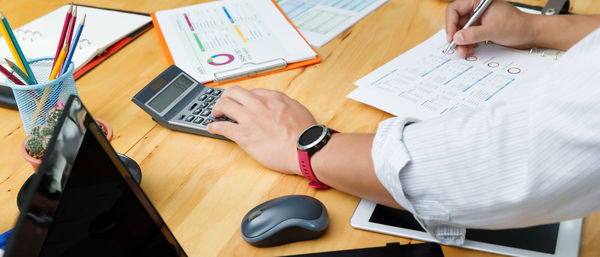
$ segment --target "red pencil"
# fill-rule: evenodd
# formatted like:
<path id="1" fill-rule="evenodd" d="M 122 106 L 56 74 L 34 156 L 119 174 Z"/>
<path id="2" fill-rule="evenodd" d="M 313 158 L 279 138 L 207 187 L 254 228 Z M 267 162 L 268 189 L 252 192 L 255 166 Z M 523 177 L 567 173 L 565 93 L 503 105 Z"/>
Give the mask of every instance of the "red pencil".
<path id="1" fill-rule="evenodd" d="M 73 12 L 70 23 L 65 40 L 65 43 L 70 47 L 74 30 L 76 21 L 77 19 L 77 6 L 75 6 Z"/>
<path id="2" fill-rule="evenodd" d="M 54 61 L 52 67 L 55 64 L 61 49 L 64 44 L 65 37 L 66 35 L 71 17 L 72 10 L 73 8 L 73 6 L 72 3 L 67 12 L 63 27 L 59 41 L 59 42 L 55 55 Z"/>
<path id="3" fill-rule="evenodd" d="M 3 74 L 12 81 L 16 84 L 19 85 L 25 85 L 24 83 L 15 76 L 9 71 L 1 65 L 0 66 L 0 72 Z"/>

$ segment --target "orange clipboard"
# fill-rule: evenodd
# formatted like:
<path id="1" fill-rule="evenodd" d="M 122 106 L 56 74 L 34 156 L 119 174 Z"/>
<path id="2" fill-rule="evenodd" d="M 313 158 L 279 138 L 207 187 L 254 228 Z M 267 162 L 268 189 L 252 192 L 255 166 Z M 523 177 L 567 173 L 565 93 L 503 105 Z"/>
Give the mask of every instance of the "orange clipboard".
<path id="1" fill-rule="evenodd" d="M 313 64 L 320 63 L 322 59 L 317 52 L 308 42 L 278 5 L 275 0 L 271 0 L 271 1 L 281 13 L 289 23 L 316 54 L 316 57 L 313 59 L 293 63 L 289 63 L 285 68 L 281 69 L 258 74 L 251 76 L 233 80 L 224 82 L 218 82 L 212 81 L 213 82 L 202 83 L 208 86 L 218 86 L 229 83 L 238 82 L 246 79 L 273 74 L 279 72 L 290 70 L 306 66 Z M 156 17 L 156 11 L 150 13 L 159 41 L 162 47 L 163 52 L 169 64 L 174 65 L 175 63 L 167 44 L 163 34 L 160 26 Z"/>

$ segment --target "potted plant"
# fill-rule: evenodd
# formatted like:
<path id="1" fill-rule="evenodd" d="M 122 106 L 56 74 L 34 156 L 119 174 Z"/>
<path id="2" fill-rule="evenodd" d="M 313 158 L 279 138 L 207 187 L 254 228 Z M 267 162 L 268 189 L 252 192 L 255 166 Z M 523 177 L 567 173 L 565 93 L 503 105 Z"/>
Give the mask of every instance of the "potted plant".
<path id="1" fill-rule="evenodd" d="M 28 161 L 36 172 L 37 171 L 45 153 L 45 151 L 52 136 L 59 119 L 64 109 L 64 105 L 61 101 L 57 106 L 53 107 L 48 113 L 46 118 L 46 122 L 42 125 L 32 128 L 30 133 L 21 144 L 21 152 L 24 159 Z M 104 120 L 98 118 L 94 118 L 97 124 L 99 125 L 107 139 L 110 141 L 113 135 L 113 130 L 109 123 Z"/>

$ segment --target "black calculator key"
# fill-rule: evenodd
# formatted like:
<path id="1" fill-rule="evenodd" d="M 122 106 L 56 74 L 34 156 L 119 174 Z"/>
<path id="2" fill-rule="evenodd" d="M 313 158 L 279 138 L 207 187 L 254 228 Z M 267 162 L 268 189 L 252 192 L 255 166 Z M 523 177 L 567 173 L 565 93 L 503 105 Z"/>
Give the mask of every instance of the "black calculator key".
<path id="1" fill-rule="evenodd" d="M 208 105 L 209 104 L 205 102 L 201 102 L 203 103 L 200 103 L 200 107 L 203 108 L 207 107 Z"/>
<path id="2" fill-rule="evenodd" d="M 213 93 L 213 95 L 218 96 L 220 95 L 222 91 L 218 90 L 215 90 Z"/>
<path id="3" fill-rule="evenodd" d="M 192 114 L 197 115 L 201 113 L 202 109 L 200 108 L 195 109 L 192 113 Z"/>
<path id="4" fill-rule="evenodd" d="M 206 93 L 209 94 L 213 92 L 215 90 L 211 88 L 207 88 Z"/>
<path id="5" fill-rule="evenodd" d="M 189 115 L 186 119 L 186 121 L 191 122 L 193 119 L 194 121 L 195 116 L 191 115 Z"/>
<path id="6" fill-rule="evenodd" d="M 206 119 L 202 124 L 206 126 L 207 125 L 213 122 L 215 120 L 210 119 Z"/>
<path id="7" fill-rule="evenodd" d="M 197 99 L 201 101 L 202 101 L 206 99 L 207 97 L 207 95 L 202 95 Z"/>
<path id="8" fill-rule="evenodd" d="M 211 114 L 211 111 L 207 109 L 201 112 L 203 113 L 199 114 L 202 116 L 207 116 Z"/>
<path id="9" fill-rule="evenodd" d="M 194 119 L 193 122 L 194 123 L 198 124 L 202 123 L 204 119 L 202 117 L 198 117 Z"/>
<path id="10" fill-rule="evenodd" d="M 189 109 L 190 111 L 194 109 L 195 109 L 195 107 L 199 104 L 195 103 L 189 107 Z"/>
<path id="11" fill-rule="evenodd" d="M 213 104 L 211 104 L 207 107 L 212 110 L 213 106 L 214 108 L 214 102 Z"/>
<path id="12" fill-rule="evenodd" d="M 183 120 L 186 116 L 185 115 L 181 115 L 179 118 L 179 120 Z"/>
<path id="13" fill-rule="evenodd" d="M 214 100 L 215 98 L 213 96 L 209 96 L 207 99 L 208 102 L 210 102 Z"/>

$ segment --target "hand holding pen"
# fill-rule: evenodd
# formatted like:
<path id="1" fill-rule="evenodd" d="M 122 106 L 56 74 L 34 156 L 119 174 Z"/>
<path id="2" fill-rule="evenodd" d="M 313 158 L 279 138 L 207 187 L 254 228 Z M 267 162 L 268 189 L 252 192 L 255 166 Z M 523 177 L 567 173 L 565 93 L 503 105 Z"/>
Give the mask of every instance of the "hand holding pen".
<path id="1" fill-rule="evenodd" d="M 466 57 L 472 55 L 476 44 L 488 40 L 501 45 L 518 48 L 526 49 L 534 46 L 534 27 L 531 21 L 535 15 L 525 13 L 520 11 L 515 7 L 508 3 L 502 0 L 483 0 L 479 1 L 469 0 L 457 0 L 448 6 L 446 14 L 446 30 L 448 43 L 454 42 L 456 45 L 456 50 L 461 57 Z"/>

